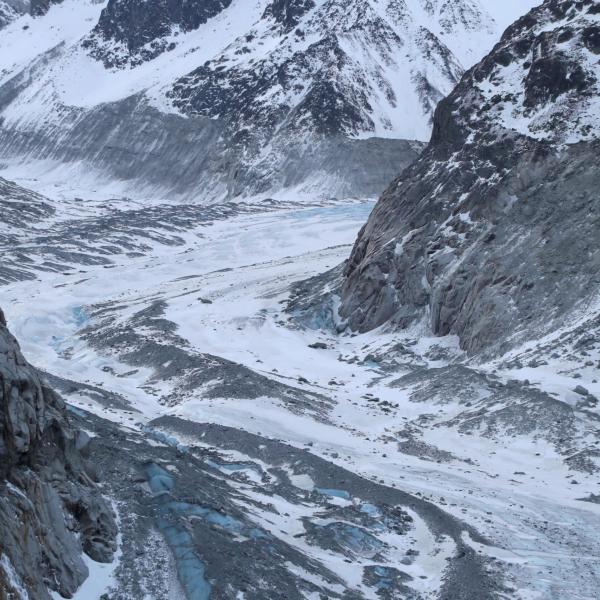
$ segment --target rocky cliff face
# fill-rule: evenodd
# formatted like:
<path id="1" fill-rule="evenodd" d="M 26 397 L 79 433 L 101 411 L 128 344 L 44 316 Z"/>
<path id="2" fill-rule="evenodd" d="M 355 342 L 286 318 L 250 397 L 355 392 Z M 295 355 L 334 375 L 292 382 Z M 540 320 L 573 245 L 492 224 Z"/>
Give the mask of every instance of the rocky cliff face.
<path id="1" fill-rule="evenodd" d="M 0 310 L 0 540 L 0 597 L 5 598 L 31 598 L 37 600 L 50 600 L 49 590 L 56 591 L 64 597 L 70 597 L 89 574 L 82 553 L 99 562 L 110 562 L 115 548 L 116 527 L 111 509 L 86 471 L 86 446 L 89 439 L 85 433 L 73 429 L 69 423 L 64 403 L 45 383 L 23 357 L 16 342 L 7 329 L 3 314 Z"/>
<path id="2" fill-rule="evenodd" d="M 109 0 L 89 38 L 84 41 L 84 46 L 90 48 L 93 55 L 104 63 L 107 68 L 118 67 L 127 64 L 132 66 L 153 59 L 165 51 L 173 49 L 174 44 L 169 39 L 175 31 L 184 33 L 195 30 L 220 13 L 231 4 L 231 0 L 213 0 L 201 2 L 185 2 L 181 0 L 169 0 L 165 2 L 148 2 L 144 0 Z"/>
<path id="3" fill-rule="evenodd" d="M 463 348 L 471 352 L 506 349 L 515 342 L 541 334 L 594 301 L 600 288 L 600 204 L 598 200 L 600 135 L 600 6 L 592 0 L 547 0 L 509 28 L 491 53 L 465 75 L 436 111 L 431 142 L 424 154 L 387 189 L 361 232 L 345 270 L 340 313 L 351 328 L 363 331 L 388 323 L 402 328 L 425 319 L 436 335 L 457 334 Z"/>
<path id="4" fill-rule="evenodd" d="M 478 1 L 384 0 L 258 0 L 252 3 L 224 0 L 205 2 L 110 0 L 106 5 L 66 0 L 43 17 L 21 19 L 6 28 L 0 44 L 0 153 L 7 162 L 36 159 L 68 172 L 82 164 L 91 166 L 84 172 L 121 180 L 124 194 L 142 190 L 146 196 L 172 194 L 213 200 L 245 195 L 282 193 L 288 190 L 322 196 L 377 196 L 394 175 L 415 159 L 430 134 L 432 114 L 438 102 L 452 89 L 466 67 L 487 50 L 498 32 L 494 20 Z"/>

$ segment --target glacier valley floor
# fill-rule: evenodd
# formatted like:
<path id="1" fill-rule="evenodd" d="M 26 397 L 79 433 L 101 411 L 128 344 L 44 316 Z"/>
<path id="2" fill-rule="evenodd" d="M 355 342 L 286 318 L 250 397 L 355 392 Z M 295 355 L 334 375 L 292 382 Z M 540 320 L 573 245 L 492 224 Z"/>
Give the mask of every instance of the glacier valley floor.
<path id="1" fill-rule="evenodd" d="M 62 198 L 50 216 L 3 246 L 2 295 L 6 317 L 28 360 L 44 372 L 69 403 L 73 417 L 90 435 L 105 495 L 112 498 L 121 524 L 120 549 L 113 565 L 89 564 L 92 575 L 75 598 L 206 598 L 448 598 L 593 599 L 600 586 L 600 540 L 597 526 L 600 510 L 599 384 L 595 379 L 600 359 L 600 323 L 593 305 L 577 324 L 487 363 L 464 357 L 455 338 L 431 338 L 425 324 L 401 333 L 382 330 L 358 335 L 302 326 L 287 303 L 296 284 L 330 270 L 347 258 L 357 233 L 373 206 L 368 202 L 246 202 L 210 207 Z"/>

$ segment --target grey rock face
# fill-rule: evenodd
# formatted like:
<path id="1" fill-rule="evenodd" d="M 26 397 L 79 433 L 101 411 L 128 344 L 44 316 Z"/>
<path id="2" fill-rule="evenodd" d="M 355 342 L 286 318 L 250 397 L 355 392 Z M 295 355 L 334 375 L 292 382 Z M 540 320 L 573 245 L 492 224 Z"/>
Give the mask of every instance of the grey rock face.
<path id="1" fill-rule="evenodd" d="M 82 558 L 83 551 L 98 562 L 110 562 L 115 548 L 116 528 L 112 511 L 86 472 L 81 441 L 67 419 L 64 402 L 40 379 L 38 374 L 23 357 L 16 341 L 7 330 L 4 316 L 0 310 L 0 540 L 0 597 L 23 597 L 23 589 L 30 598 L 42 600 L 50 599 L 49 589 L 69 598 L 87 577 L 88 570 Z"/>
<path id="2" fill-rule="evenodd" d="M 470 352 L 504 350 L 514 343 L 550 330 L 597 295 L 600 284 L 600 205 L 598 201 L 600 136 L 596 103 L 600 70 L 594 47 L 598 8 L 595 2 L 547 1 L 511 26 L 489 56 L 466 74 L 452 94 L 437 107 L 430 146 L 384 193 L 359 236 L 345 270 L 340 313 L 351 328 L 363 331 L 388 323 L 401 328 L 426 317 L 435 335 L 458 334 L 462 347 Z"/>

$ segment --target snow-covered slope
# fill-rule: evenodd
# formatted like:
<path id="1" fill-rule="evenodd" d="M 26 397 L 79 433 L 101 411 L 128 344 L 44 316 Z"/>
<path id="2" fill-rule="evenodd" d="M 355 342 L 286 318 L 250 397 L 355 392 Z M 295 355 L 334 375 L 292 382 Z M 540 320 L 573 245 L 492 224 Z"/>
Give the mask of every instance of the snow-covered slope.
<path id="1" fill-rule="evenodd" d="M 374 195 L 414 157 L 420 146 L 399 140 L 428 140 L 434 107 L 452 88 L 464 70 L 488 50 L 499 33 L 499 25 L 478 0 L 447 2 L 424 0 L 253 0 L 220 0 L 199 4 L 110 0 L 106 3 L 66 0 L 37 17 L 25 15 L 6 26 L 0 39 L 0 140 L 2 158 L 8 162 L 42 160 L 46 167 L 59 163 L 82 164 L 127 182 L 122 190 L 157 194 L 169 192 L 213 198 L 300 189 L 325 195 Z"/>

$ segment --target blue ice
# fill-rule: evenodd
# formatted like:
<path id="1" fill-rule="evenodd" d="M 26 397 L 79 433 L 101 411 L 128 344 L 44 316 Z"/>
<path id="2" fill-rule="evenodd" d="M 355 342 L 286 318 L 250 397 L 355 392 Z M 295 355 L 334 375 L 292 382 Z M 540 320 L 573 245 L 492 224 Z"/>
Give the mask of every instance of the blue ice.
<path id="1" fill-rule="evenodd" d="M 187 600 L 209 600 L 211 593 L 210 583 L 206 580 L 204 563 L 199 559 L 195 551 L 193 538 L 187 530 L 176 519 L 179 514 L 184 514 L 194 505 L 172 502 L 168 492 L 174 488 L 175 482 L 173 477 L 154 462 L 146 466 L 146 471 L 151 489 L 155 492 L 166 492 L 167 494 L 160 497 L 168 500 L 161 507 L 162 516 L 158 521 L 158 526 L 174 555 L 178 577 L 185 591 Z"/>
<path id="2" fill-rule="evenodd" d="M 68 411 L 80 417 L 85 418 L 86 416 L 86 412 L 70 404 L 67 404 L 66 407 Z"/>
<path id="3" fill-rule="evenodd" d="M 147 426 L 143 427 L 143 431 L 149 435 L 156 440 L 176 449 L 181 452 L 184 453 L 188 451 L 187 446 L 181 444 L 177 438 Z"/>
<path id="4" fill-rule="evenodd" d="M 205 576 L 205 568 L 203 563 L 196 554 L 192 537 L 181 525 L 171 523 L 164 519 L 160 519 L 158 525 L 174 555 L 179 579 L 186 593 L 187 600 L 209 600 L 211 593 L 211 587 Z"/>
<path id="5" fill-rule="evenodd" d="M 380 515 L 381 514 L 377 506 L 374 505 L 369 503 L 365 503 L 360 506 L 360 512 L 367 515 L 375 517 Z"/>
<path id="6" fill-rule="evenodd" d="M 237 472 L 249 470 L 253 470 L 258 472 L 260 476 L 262 473 L 259 468 L 255 465 L 251 464 L 237 463 L 217 463 L 209 459 L 206 459 L 205 463 L 212 468 L 217 470 L 221 470 L 233 472 Z"/>
<path id="7" fill-rule="evenodd" d="M 394 570 L 387 567 L 378 566 L 374 568 L 374 573 L 380 578 L 375 587 L 378 589 L 389 589 L 393 586 Z"/>
<path id="8" fill-rule="evenodd" d="M 243 523 L 234 518 L 211 509 L 197 505 L 181 502 L 170 502 L 166 508 L 182 516 L 194 516 L 202 518 L 209 523 L 217 525 L 229 531 L 236 533 L 241 533 L 244 528 Z"/>
<path id="9" fill-rule="evenodd" d="M 318 487 L 314 489 L 319 493 L 327 496 L 341 498 L 341 499 L 350 500 L 351 496 L 350 493 L 345 490 L 322 488 Z"/>
<path id="10" fill-rule="evenodd" d="M 174 485 L 174 479 L 164 469 L 153 463 L 152 463 L 146 467 L 146 471 L 149 485 L 152 491 L 156 493 L 163 492 L 167 492 L 173 489 Z"/>
<path id="11" fill-rule="evenodd" d="M 334 537 L 340 544 L 349 548 L 357 553 L 373 553 L 380 550 L 383 546 L 383 542 L 360 528 L 344 523 L 335 523 L 326 527 L 332 530 Z"/>
<path id="12" fill-rule="evenodd" d="M 359 203 L 348 203 L 325 207 L 318 207 L 302 210 L 292 212 L 290 216 L 300 221 L 307 220 L 315 217 L 319 217 L 325 219 L 338 219 L 342 220 L 355 219 L 361 222 L 366 221 L 372 211 L 375 202 L 361 202 Z"/>
<path id="13" fill-rule="evenodd" d="M 72 308 L 72 316 L 77 326 L 80 327 L 88 320 L 88 316 L 83 307 L 79 306 Z"/>

